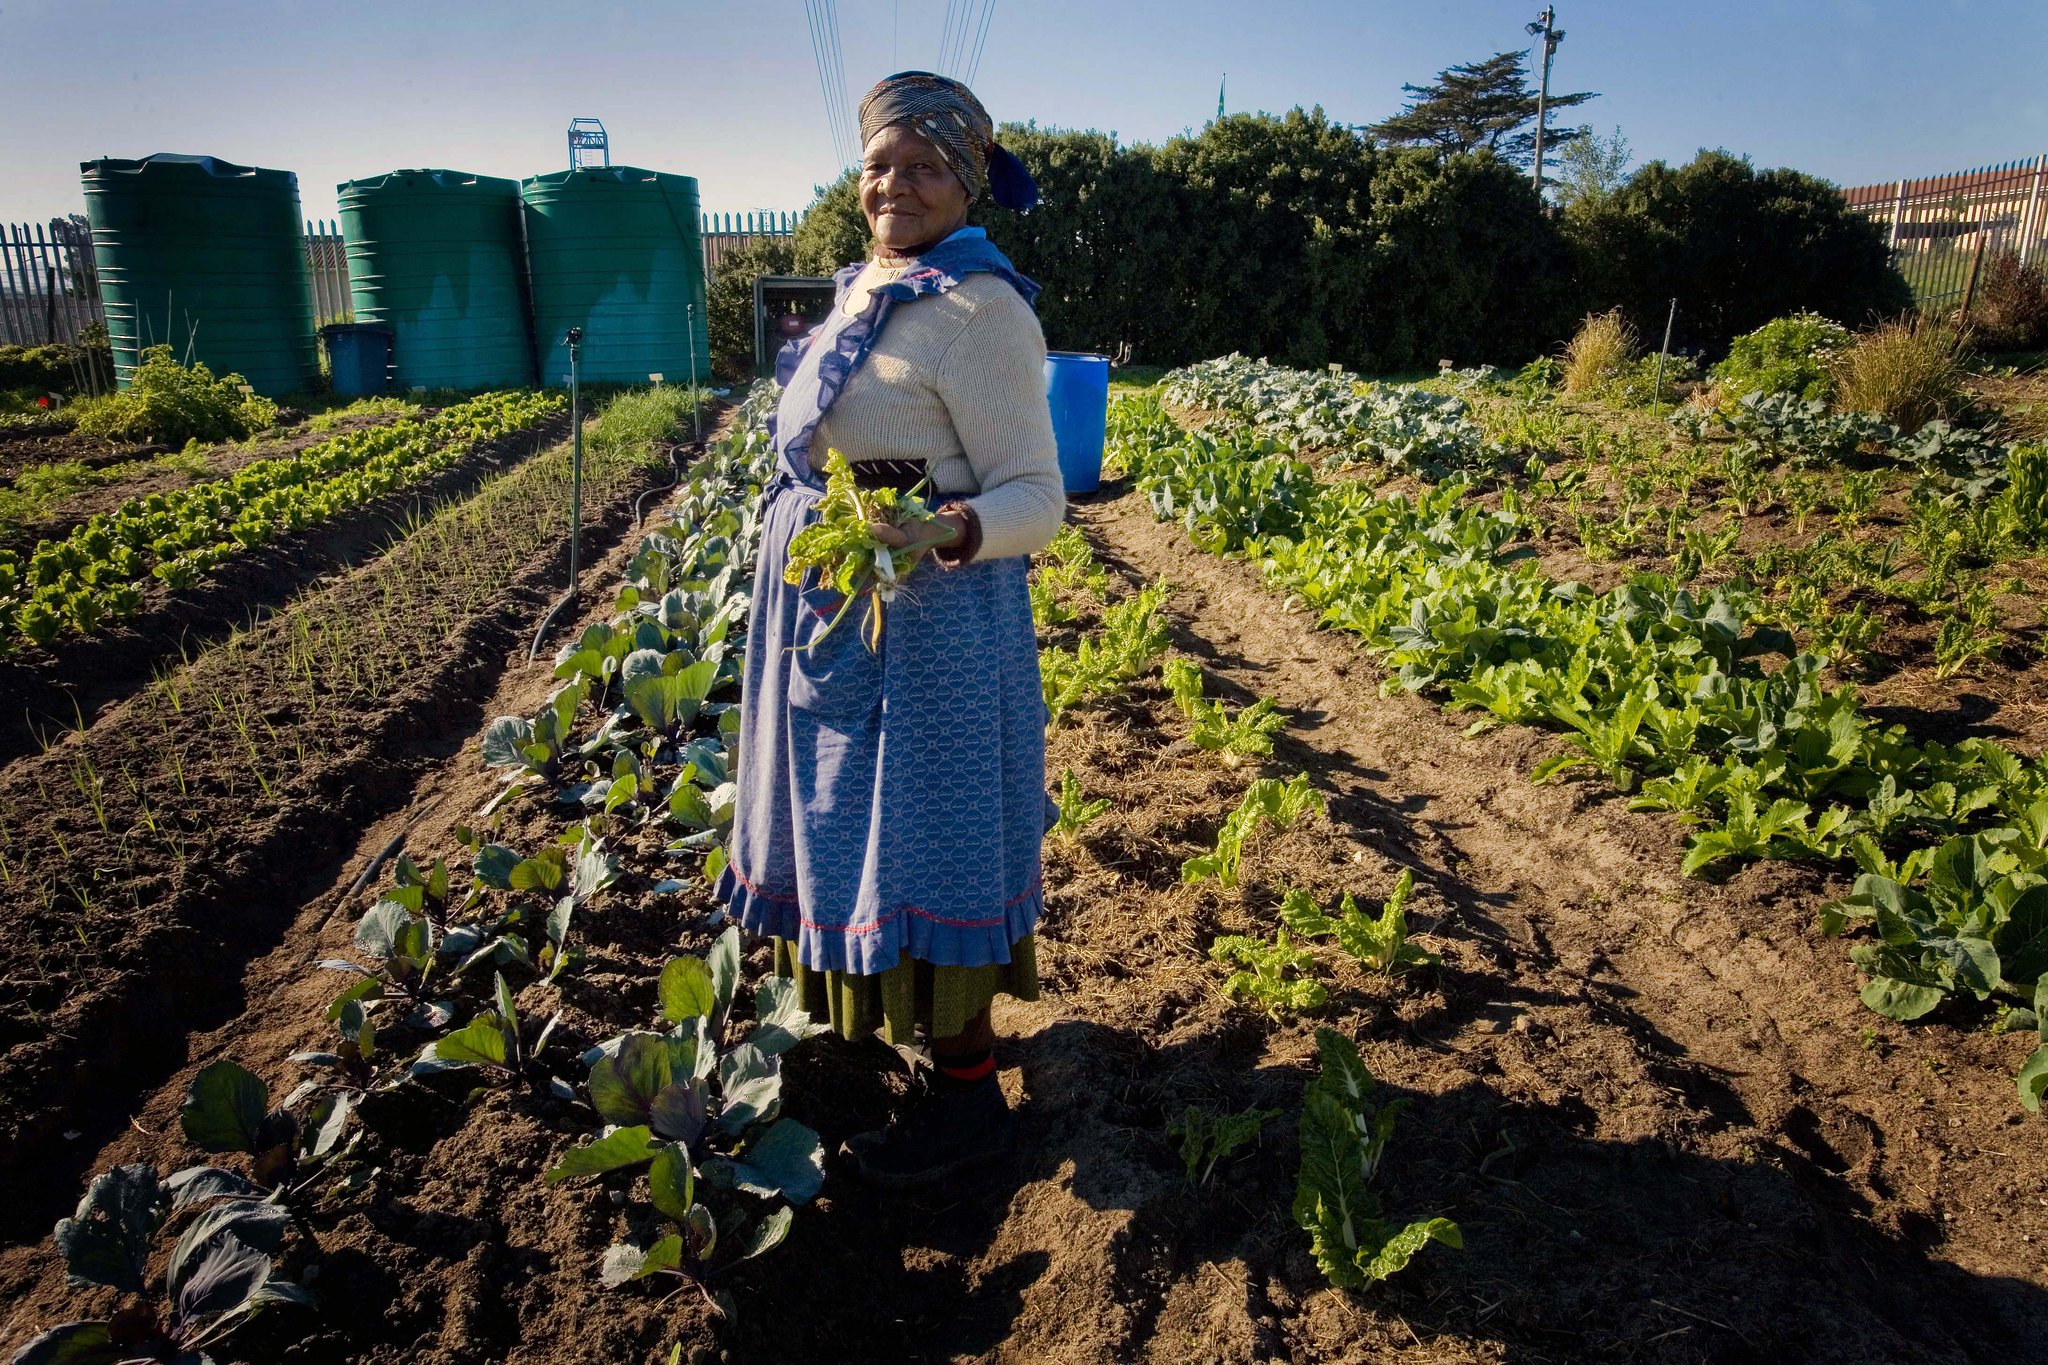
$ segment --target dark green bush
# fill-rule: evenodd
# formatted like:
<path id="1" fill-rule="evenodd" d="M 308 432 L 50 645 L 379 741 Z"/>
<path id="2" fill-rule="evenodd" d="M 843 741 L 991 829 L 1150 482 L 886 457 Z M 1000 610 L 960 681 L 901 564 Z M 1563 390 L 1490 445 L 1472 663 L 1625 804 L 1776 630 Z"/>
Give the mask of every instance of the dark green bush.
<path id="1" fill-rule="evenodd" d="M 0 391 L 33 394 L 55 393 L 68 396 L 81 392 L 82 370 L 87 364 L 96 364 L 102 380 L 112 373 L 109 355 L 103 339 L 96 348 L 66 343 L 32 346 L 0 345 Z"/>
<path id="2" fill-rule="evenodd" d="M 1127 344 L 1140 363 L 1175 364 L 1240 351 L 1307 366 L 1333 361 L 1375 372 L 1490 360 L 1517 363 L 1561 340 L 1574 318 L 1567 251 L 1524 177 L 1491 157 L 1381 150 L 1314 109 L 1282 115 L 1233 115 L 1158 147 L 1120 145 L 1110 135 L 1010 125 L 1000 135 L 1041 184 L 1042 204 L 1027 215 L 978 204 L 973 215 L 1023 272 L 1042 285 L 1039 313 L 1051 346 L 1112 352 Z M 821 275 L 861 256 L 869 244 L 851 172 L 814 202 L 795 235 L 796 270 Z"/>
<path id="3" fill-rule="evenodd" d="M 143 349 L 128 390 L 81 406 L 77 421 L 79 432 L 118 442 L 180 444 L 193 439 L 207 443 L 242 439 L 273 424 L 278 414 L 277 405 L 257 395 L 242 393 L 243 377 L 235 373 L 216 379 L 206 364 L 179 365 L 169 345 Z"/>
<path id="4" fill-rule="evenodd" d="M 1721 355 L 1735 337 L 1788 314 L 1810 310 L 1855 326 L 1902 313 L 1913 305 L 1909 288 L 1890 263 L 1882 228 L 1848 209 L 1838 190 L 1827 182 L 1789 169 L 1758 170 L 1726 151 L 1702 151 L 1692 162 L 1675 169 L 1660 160 L 1646 164 L 1615 192 L 1574 204 L 1561 219 L 1576 256 L 1584 304 L 1594 310 L 1619 306 L 1644 335 L 1661 334 L 1670 299 L 1678 300 L 1678 336 L 1686 347 Z"/>
<path id="5" fill-rule="evenodd" d="M 726 381 L 745 382 L 752 379 L 755 368 L 753 298 L 754 281 L 763 274 L 792 274 L 796 254 L 790 237 L 758 237 L 755 241 L 721 257 L 707 292 L 707 317 L 713 373 Z"/>

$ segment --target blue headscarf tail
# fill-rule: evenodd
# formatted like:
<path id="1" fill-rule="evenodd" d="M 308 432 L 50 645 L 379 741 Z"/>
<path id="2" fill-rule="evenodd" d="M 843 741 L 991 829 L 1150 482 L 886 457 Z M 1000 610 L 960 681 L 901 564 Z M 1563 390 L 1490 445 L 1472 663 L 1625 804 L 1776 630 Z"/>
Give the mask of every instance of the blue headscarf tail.
<path id="1" fill-rule="evenodd" d="M 1027 212 L 1036 206 L 1040 197 L 1035 181 L 1020 159 L 1000 145 L 992 145 L 988 168 L 990 195 L 999 206 L 1018 212 Z"/>

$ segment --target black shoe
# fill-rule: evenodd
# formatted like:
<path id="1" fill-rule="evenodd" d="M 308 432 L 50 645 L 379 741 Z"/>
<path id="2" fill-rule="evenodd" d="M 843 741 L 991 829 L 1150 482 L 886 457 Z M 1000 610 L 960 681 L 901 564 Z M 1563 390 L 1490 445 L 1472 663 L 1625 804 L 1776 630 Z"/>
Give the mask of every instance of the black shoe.
<path id="1" fill-rule="evenodd" d="M 1015 1121 L 994 1074 L 963 1085 L 941 1076 L 932 1081 L 903 1118 L 882 1129 L 857 1134 L 846 1140 L 840 1152 L 864 1181 L 887 1188 L 911 1188 L 937 1182 L 961 1169 L 1003 1155 L 1015 1145 Z"/>

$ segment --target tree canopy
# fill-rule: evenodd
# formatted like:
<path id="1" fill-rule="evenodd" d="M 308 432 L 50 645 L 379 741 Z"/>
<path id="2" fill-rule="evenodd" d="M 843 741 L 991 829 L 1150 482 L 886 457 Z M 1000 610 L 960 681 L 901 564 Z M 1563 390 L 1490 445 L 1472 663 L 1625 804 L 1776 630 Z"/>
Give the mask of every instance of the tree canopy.
<path id="1" fill-rule="evenodd" d="M 1429 86 L 1404 85 L 1402 90 L 1412 97 L 1404 111 L 1369 127 L 1369 132 L 1390 145 L 1430 146 L 1450 155 L 1487 150 L 1511 164 L 1527 166 L 1533 158 L 1535 122 L 1538 96 L 1529 85 L 1524 52 L 1501 52 L 1483 61 L 1450 67 Z M 1582 104 L 1598 96 L 1593 91 L 1549 95 L 1546 115 Z M 1546 126 L 1545 150 L 1562 148 L 1583 135 L 1584 129 Z"/>

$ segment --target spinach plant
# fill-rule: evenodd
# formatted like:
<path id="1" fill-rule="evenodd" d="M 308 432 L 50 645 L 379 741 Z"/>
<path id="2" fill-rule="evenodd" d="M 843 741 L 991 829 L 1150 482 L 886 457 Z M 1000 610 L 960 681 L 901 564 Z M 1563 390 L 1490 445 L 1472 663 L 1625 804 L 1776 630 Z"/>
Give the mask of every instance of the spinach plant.
<path id="1" fill-rule="evenodd" d="M 1332 937 L 1345 951 L 1369 969 L 1389 974 L 1403 967 L 1435 965 L 1441 958 L 1409 942 L 1405 906 L 1413 887 L 1413 872 L 1404 868 L 1393 891 L 1376 917 L 1359 910 L 1349 892 L 1344 894 L 1336 915 L 1324 913 L 1306 891 L 1289 890 L 1278 913 L 1285 925 L 1306 937 Z"/>
<path id="2" fill-rule="evenodd" d="M 1206 1185 L 1218 1163 L 1246 1144 L 1256 1141 L 1264 1124 L 1281 1116 L 1282 1111 L 1252 1108 L 1235 1114 L 1215 1115 L 1196 1106 L 1189 1106 L 1168 1127 L 1169 1136 L 1179 1138 L 1179 1153 L 1184 1163 L 1188 1180 L 1198 1185 Z"/>

